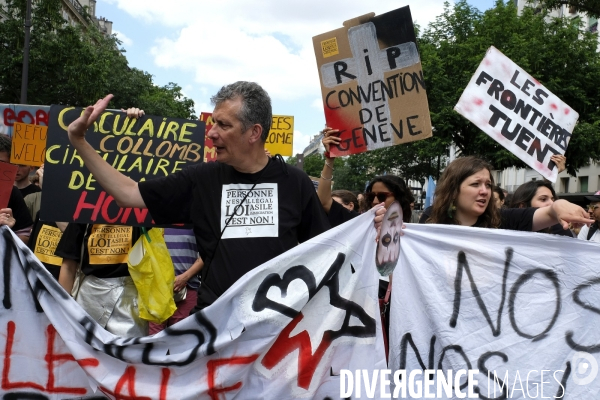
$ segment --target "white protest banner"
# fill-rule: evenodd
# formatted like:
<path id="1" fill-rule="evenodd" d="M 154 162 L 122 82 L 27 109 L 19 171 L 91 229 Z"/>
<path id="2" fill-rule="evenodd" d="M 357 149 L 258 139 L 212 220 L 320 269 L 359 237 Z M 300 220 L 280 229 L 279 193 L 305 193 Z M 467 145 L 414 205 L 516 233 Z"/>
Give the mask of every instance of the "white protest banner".
<path id="1" fill-rule="evenodd" d="M 599 399 L 600 381 L 597 376 L 600 343 L 600 247 L 595 243 L 548 234 L 442 225 L 409 225 L 402 239 L 400 260 L 393 279 L 390 333 L 390 370 L 405 371 L 405 377 L 396 388 L 402 398 L 425 398 L 424 370 L 435 370 L 428 390 L 440 399 L 454 398 L 511 399 L 559 398 L 568 399 Z M 437 379 L 449 377 L 448 369 L 454 373 L 446 391 Z M 468 370 L 472 370 L 472 378 L 467 382 Z M 421 384 L 421 397 L 415 384 Z M 474 396 L 468 396 L 469 385 Z"/>
<path id="2" fill-rule="evenodd" d="M 158 399 L 314 399 L 339 398 L 341 370 L 369 370 L 386 368 L 377 296 L 378 276 L 375 266 L 375 235 L 372 212 L 331 230 L 254 269 L 239 280 L 211 306 L 154 336 L 126 339 L 114 336 L 103 329 L 66 293 L 12 232 L 0 226 L 0 253 L 3 259 L 2 280 L 3 301 L 0 307 L 0 349 L 4 349 L 0 395 L 4 399 L 64 399 L 74 397 L 90 397 L 137 400 Z"/>
<path id="3" fill-rule="evenodd" d="M 455 107 L 456 111 L 472 122 L 499 143 L 544 177 L 554 182 L 557 177 L 557 167 L 549 159 L 554 154 L 564 154 L 566 150 L 579 115 L 575 111 L 547 89 L 534 78 L 494 47 L 490 47 Z"/>

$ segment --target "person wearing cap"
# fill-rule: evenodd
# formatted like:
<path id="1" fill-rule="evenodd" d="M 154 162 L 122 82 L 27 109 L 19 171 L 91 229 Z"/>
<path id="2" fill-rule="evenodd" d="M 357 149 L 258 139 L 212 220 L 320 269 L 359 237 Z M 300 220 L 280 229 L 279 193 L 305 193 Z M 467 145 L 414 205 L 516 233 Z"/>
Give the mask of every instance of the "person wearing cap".
<path id="1" fill-rule="evenodd" d="M 600 230 L 599 232 L 600 224 L 600 190 L 592 196 L 586 196 L 585 199 L 591 202 L 588 206 L 588 211 L 590 215 L 595 221 L 592 225 L 588 226 L 583 226 L 580 231 L 578 235 L 578 239 L 584 240 L 588 240 L 600 243 Z"/>

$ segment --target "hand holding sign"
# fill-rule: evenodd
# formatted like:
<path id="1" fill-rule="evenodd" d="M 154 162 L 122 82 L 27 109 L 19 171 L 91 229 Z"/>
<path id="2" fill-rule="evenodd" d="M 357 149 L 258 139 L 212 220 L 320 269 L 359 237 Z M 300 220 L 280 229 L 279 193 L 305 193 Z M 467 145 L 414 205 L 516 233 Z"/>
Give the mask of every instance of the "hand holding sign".
<path id="1" fill-rule="evenodd" d="M 68 128 L 68 134 L 71 142 L 84 139 L 86 131 L 106 109 L 110 101 L 114 96 L 110 94 L 103 99 L 99 99 L 93 106 L 88 106 L 81 115 L 81 116 L 70 124 Z"/>
<path id="2" fill-rule="evenodd" d="M 2 208 L 4 209 L 0 209 L 0 226 L 6 225 L 7 226 L 12 229 L 15 224 L 16 221 L 12 215 L 12 209 L 8 208 Z"/>

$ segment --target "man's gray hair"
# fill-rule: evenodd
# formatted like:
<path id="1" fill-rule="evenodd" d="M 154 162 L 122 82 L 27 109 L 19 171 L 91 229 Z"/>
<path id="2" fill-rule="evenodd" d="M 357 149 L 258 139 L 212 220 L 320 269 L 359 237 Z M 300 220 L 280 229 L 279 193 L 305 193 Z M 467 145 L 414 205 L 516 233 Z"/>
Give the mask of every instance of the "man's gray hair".
<path id="1" fill-rule="evenodd" d="M 215 95 L 210 98 L 213 105 L 217 106 L 227 100 L 233 100 L 239 97 L 243 100 L 238 117 L 245 131 L 255 124 L 261 125 L 263 129 L 261 137 L 262 141 L 266 142 L 271 127 L 272 119 L 272 112 L 271 101 L 269 95 L 261 86 L 254 82 L 240 81 L 224 86 Z"/>
<path id="2" fill-rule="evenodd" d="M 0 134 L 0 152 L 7 152 L 10 157 L 12 146 L 12 141 L 10 137 L 8 135 L 4 134 Z"/>

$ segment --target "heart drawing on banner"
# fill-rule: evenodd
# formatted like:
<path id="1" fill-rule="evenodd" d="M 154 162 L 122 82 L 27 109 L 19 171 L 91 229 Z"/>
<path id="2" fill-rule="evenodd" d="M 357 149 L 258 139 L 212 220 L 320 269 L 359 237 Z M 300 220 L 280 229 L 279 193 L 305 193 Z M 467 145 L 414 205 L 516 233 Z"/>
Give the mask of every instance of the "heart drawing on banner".
<path id="1" fill-rule="evenodd" d="M 306 267 L 302 265 L 298 265 L 287 270 L 282 277 L 275 273 L 269 274 L 260 285 L 256 293 L 252 306 L 253 311 L 258 312 L 268 308 L 278 312 L 293 319 L 300 311 L 280 302 L 268 298 L 268 293 L 271 288 L 275 287 L 279 289 L 281 294 L 281 298 L 285 299 L 288 293 L 288 289 L 291 283 L 297 279 L 301 280 L 305 283 L 308 290 L 309 300 L 315 295 L 318 290 L 315 278 L 312 272 Z"/>

